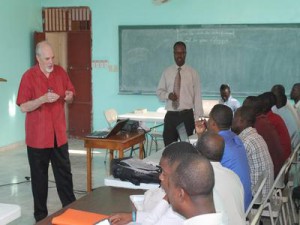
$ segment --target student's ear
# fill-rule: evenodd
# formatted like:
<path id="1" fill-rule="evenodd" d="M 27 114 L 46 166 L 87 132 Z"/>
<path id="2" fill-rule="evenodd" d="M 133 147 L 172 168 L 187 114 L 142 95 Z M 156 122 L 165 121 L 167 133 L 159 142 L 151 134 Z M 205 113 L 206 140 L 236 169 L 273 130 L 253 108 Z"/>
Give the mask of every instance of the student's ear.
<path id="1" fill-rule="evenodd" d="M 179 199 L 181 202 L 184 201 L 184 200 L 186 196 L 186 191 L 185 193 L 184 189 L 180 188 L 178 190 L 178 195 Z"/>

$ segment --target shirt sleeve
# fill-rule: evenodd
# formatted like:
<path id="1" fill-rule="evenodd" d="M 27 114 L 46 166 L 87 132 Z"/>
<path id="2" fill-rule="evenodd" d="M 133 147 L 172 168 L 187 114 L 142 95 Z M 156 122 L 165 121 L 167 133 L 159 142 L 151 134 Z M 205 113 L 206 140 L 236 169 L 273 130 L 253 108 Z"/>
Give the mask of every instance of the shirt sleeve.
<path id="1" fill-rule="evenodd" d="M 169 208 L 170 206 L 168 202 L 166 200 L 162 199 L 152 211 L 148 212 L 138 211 L 137 214 L 137 218 L 136 222 L 140 223 L 144 225 L 155 225 L 166 212 Z"/>
<path id="2" fill-rule="evenodd" d="M 17 97 L 16 104 L 19 106 L 24 103 L 28 101 L 33 100 L 32 97 L 30 90 L 30 87 L 28 79 L 26 75 L 23 75 L 23 76 L 20 83 Z"/>
<path id="3" fill-rule="evenodd" d="M 194 100 L 194 106 L 195 104 L 194 113 L 194 117 L 195 121 L 199 119 L 199 117 L 204 115 L 202 100 L 201 87 L 200 79 L 198 74 L 199 73 L 195 72 L 194 81 L 195 79 L 194 86 L 194 95 L 195 93 Z"/>
<path id="4" fill-rule="evenodd" d="M 166 75 L 167 74 L 163 73 L 159 82 L 158 87 L 156 91 L 156 93 L 158 97 L 160 100 L 161 101 L 166 101 L 168 98 L 169 92 L 168 94 L 167 86 Z"/>

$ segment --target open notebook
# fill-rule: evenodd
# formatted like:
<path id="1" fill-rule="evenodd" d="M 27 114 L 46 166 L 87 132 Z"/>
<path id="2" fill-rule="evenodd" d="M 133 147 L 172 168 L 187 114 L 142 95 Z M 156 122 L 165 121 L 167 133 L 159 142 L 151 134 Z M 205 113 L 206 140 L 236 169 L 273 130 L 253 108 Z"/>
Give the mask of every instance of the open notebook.
<path id="1" fill-rule="evenodd" d="M 129 119 L 124 119 L 126 120 L 122 120 L 118 121 L 112 129 L 107 131 L 95 131 L 85 137 L 92 138 L 108 138 L 116 134 L 120 131 L 121 131 L 123 127 L 124 127 L 128 120 Z"/>

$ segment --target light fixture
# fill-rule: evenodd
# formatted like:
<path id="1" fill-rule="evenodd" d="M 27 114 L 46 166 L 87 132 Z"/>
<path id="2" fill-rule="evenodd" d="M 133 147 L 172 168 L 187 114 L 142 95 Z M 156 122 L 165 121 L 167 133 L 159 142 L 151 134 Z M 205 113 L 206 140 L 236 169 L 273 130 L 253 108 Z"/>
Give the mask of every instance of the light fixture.
<path id="1" fill-rule="evenodd" d="M 3 78 L 0 78 L 0 82 L 7 82 L 7 80 Z"/>

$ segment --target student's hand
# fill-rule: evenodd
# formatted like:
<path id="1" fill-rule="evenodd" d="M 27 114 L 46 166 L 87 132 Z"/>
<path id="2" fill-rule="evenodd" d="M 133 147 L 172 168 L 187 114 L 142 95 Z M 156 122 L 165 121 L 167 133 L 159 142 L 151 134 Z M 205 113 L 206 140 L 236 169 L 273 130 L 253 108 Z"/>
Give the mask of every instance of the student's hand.
<path id="1" fill-rule="evenodd" d="M 130 213 L 119 213 L 115 214 L 112 214 L 109 218 L 110 223 L 113 225 L 124 225 L 130 223 L 132 220 L 132 214 Z"/>
<path id="2" fill-rule="evenodd" d="M 195 130 L 198 135 L 202 135 L 206 130 L 207 128 L 206 121 L 204 120 L 197 120 L 199 121 L 195 121 Z"/>
<path id="3" fill-rule="evenodd" d="M 68 90 L 65 91 L 65 96 L 64 100 L 68 103 L 71 103 L 73 100 L 73 92 Z"/>
<path id="4" fill-rule="evenodd" d="M 168 97 L 170 100 L 175 101 L 177 100 L 177 98 L 176 94 L 172 92 L 172 93 L 169 94 Z"/>

